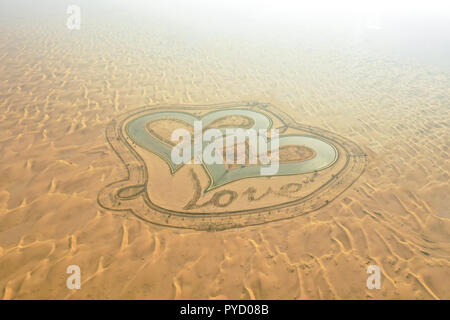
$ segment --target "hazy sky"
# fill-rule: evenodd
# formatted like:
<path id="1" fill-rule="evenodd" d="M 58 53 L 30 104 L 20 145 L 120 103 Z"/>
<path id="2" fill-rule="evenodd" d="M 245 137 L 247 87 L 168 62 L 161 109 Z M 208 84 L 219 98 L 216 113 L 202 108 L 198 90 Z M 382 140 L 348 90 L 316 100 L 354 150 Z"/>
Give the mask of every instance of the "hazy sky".
<path id="1" fill-rule="evenodd" d="M 69 4 L 80 5 L 83 24 L 82 31 L 104 22 L 113 23 L 119 26 L 124 23 L 145 23 L 150 27 L 154 24 L 162 25 L 181 36 L 187 36 L 207 34 L 217 36 L 240 35 L 242 41 L 265 37 L 279 40 L 294 41 L 298 38 L 312 37 L 317 42 L 321 41 L 325 44 L 337 36 L 342 37 L 344 42 L 366 50 L 380 51 L 387 54 L 398 55 L 415 60 L 422 63 L 434 65 L 450 71 L 450 1 L 438 0 L 357 1 L 353 0 L 336 1 L 326 0 L 313 1 L 275 0 L 146 0 L 42 0 L 38 1 L 26 0 L 0 0 L 0 27 L 15 25 L 53 24 L 55 28 L 65 28 L 66 10 Z"/>

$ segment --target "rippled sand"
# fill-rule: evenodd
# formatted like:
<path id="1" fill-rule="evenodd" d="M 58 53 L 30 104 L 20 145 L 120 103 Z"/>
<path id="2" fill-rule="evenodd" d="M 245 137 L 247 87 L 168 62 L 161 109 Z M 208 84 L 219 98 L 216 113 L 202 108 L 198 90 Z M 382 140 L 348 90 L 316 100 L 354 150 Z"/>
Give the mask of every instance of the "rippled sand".
<path id="1" fill-rule="evenodd" d="M 5 299 L 143 298 L 148 299 L 350 299 L 450 299 L 449 129 L 450 109 L 450 72 L 445 69 L 363 49 L 358 41 L 347 41 L 338 34 L 319 40 L 286 28 L 283 39 L 276 31 L 264 30 L 254 36 L 251 25 L 241 33 L 236 31 L 219 33 L 180 24 L 153 13 L 150 18 L 139 18 L 117 9 L 106 10 L 107 16 L 87 7 L 83 14 L 81 30 L 72 32 L 65 27 L 65 3 L 50 10 L 40 9 L 33 15 L 18 14 L 0 22 L 0 295 Z M 106 141 L 105 128 L 109 122 L 125 112 L 144 105 L 217 103 L 246 100 L 270 102 L 292 115 L 297 121 L 333 131 L 356 142 L 369 156 L 366 171 L 353 186 L 325 208 L 304 216 L 264 225 L 217 232 L 194 231 L 155 226 L 144 222 L 129 213 L 107 211 L 98 205 L 97 196 L 102 186 L 126 177 L 126 171 Z M 66 267 L 73 264 L 80 265 L 82 274 L 81 290 L 66 289 Z M 366 288 L 367 266 L 379 264 L 382 274 L 382 289 L 373 291 Z M 9 5 L 2 3 L 3 16 Z"/>

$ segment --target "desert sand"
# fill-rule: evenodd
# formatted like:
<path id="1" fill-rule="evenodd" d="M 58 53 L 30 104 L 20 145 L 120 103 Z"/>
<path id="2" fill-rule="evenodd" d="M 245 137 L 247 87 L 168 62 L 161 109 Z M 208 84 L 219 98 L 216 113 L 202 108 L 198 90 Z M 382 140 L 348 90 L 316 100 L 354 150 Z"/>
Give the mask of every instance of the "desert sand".
<path id="1" fill-rule="evenodd" d="M 355 38 L 337 32 L 320 38 L 321 30 L 297 31 L 288 26 L 273 30 L 270 20 L 266 29 L 248 23 L 229 29 L 214 24 L 210 30 L 196 20 L 189 23 L 153 11 L 148 17 L 114 8 L 92 8 L 84 1 L 81 30 L 68 30 L 65 24 L 65 2 L 33 10 L 13 6 L 9 0 L 1 4 L 0 37 L 0 299 L 400 299 L 450 299 L 450 202 L 449 193 L 450 150 L 450 71 L 438 66 L 367 48 L 364 36 Z M 273 104 L 301 123 L 332 131 L 355 142 L 367 155 L 366 169 L 354 184 L 325 207 L 305 215 L 265 224 L 212 232 L 158 226 L 144 221 L 129 212 L 103 209 L 96 200 L 100 190 L 110 183 L 126 178 L 127 171 L 107 142 L 105 131 L 111 121 L 136 108 L 155 105 L 190 105 L 223 103 L 231 101 L 260 101 Z M 379 291 L 366 288 L 367 266 L 380 265 L 382 286 Z M 81 290 L 68 290 L 66 268 L 72 264 L 81 266 Z"/>

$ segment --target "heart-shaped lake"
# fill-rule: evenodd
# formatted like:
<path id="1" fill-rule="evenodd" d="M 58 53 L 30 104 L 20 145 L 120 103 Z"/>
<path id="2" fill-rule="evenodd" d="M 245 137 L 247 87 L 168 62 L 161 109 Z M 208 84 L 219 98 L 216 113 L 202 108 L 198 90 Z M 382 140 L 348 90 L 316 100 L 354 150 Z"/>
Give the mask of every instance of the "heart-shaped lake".
<path id="1" fill-rule="evenodd" d="M 203 106 L 158 106 L 141 108 L 123 115 L 111 122 L 106 131 L 108 141 L 127 169 L 128 177 L 107 186 L 99 193 L 99 204 L 108 209 L 131 211 L 140 218 L 153 223 L 186 228 L 216 230 L 265 223 L 271 221 L 293 217 L 317 210 L 327 205 L 354 182 L 363 171 L 366 163 L 366 155 L 356 144 L 337 134 L 297 122 L 284 111 L 270 104 L 252 103 L 229 103 Z M 224 134 L 228 128 L 263 130 L 277 129 L 279 133 L 278 171 L 270 175 L 261 175 L 261 168 L 268 165 L 259 161 L 250 164 L 247 148 L 244 163 L 208 163 L 204 162 L 185 164 L 172 161 L 171 153 L 176 143 L 171 140 L 171 132 L 180 128 L 192 133 L 196 122 L 201 122 L 203 130 L 215 129 Z M 235 145 L 225 145 L 223 152 L 230 148 L 239 148 Z M 205 149 L 209 143 L 201 140 L 201 148 Z"/>

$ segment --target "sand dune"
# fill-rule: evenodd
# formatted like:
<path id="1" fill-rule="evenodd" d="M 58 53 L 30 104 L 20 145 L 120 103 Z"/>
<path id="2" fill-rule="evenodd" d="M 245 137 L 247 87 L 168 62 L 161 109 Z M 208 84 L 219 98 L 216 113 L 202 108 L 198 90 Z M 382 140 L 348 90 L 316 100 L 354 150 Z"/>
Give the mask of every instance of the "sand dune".
<path id="1" fill-rule="evenodd" d="M 326 45 L 307 38 L 295 38 L 287 44 L 270 35 L 244 40 L 232 35 L 199 34 L 184 37 L 159 22 L 86 18 L 81 31 L 69 31 L 56 17 L 43 24 L 43 18 L 18 23 L 0 22 L 0 295 L 4 299 L 104 299 L 197 299 L 450 299 L 449 141 L 450 97 L 450 73 L 435 68 L 359 50 L 337 40 Z M 215 232 L 196 231 L 157 226 L 143 221 L 128 212 L 105 210 L 97 204 L 97 196 L 105 185 L 126 178 L 126 171 L 107 142 L 105 132 L 108 123 L 126 112 L 141 106 L 161 104 L 212 104 L 231 101 L 260 101 L 272 103 L 301 123 L 326 129 L 352 140 L 362 148 L 369 158 L 366 170 L 353 186 L 324 208 L 303 216 L 262 225 Z M 66 267 L 72 264 L 80 265 L 82 272 L 82 290 L 66 289 Z M 379 265 L 382 273 L 382 290 L 366 289 L 367 267 L 373 264 Z"/>

